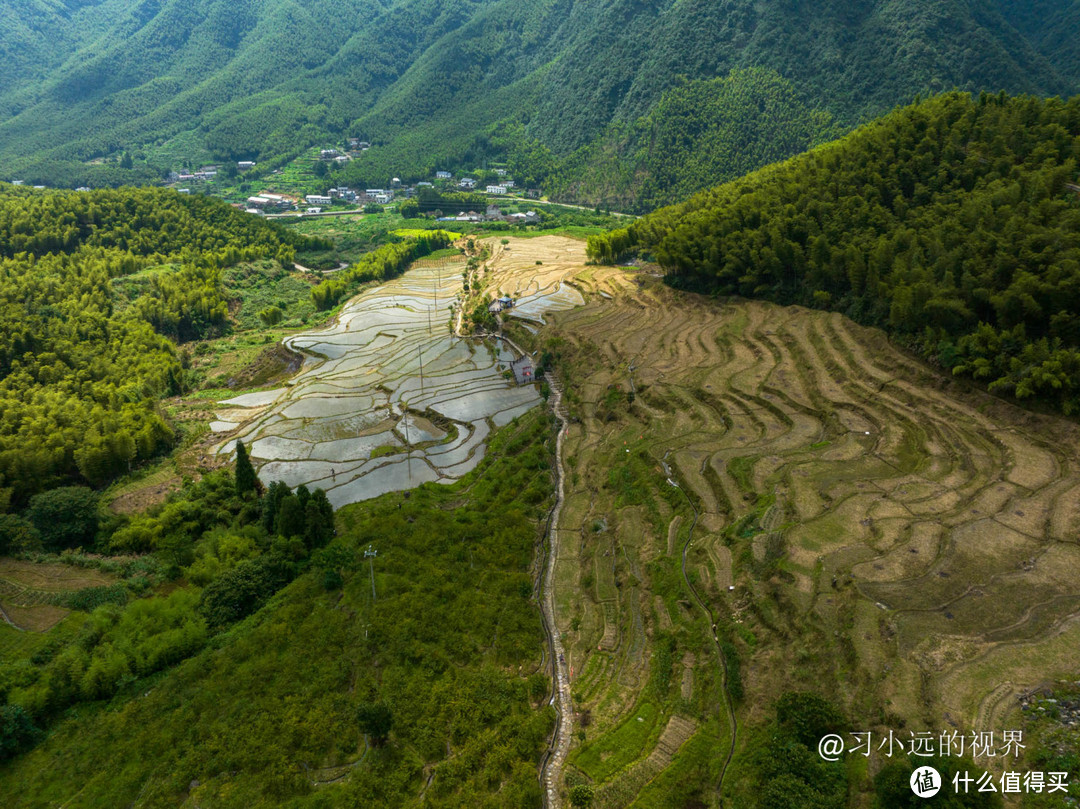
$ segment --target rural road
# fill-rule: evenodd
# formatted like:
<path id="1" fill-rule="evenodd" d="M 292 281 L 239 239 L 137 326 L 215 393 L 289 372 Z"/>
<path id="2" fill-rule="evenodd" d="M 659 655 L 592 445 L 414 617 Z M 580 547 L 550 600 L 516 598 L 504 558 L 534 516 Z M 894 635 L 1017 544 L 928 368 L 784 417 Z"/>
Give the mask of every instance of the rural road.
<path id="1" fill-rule="evenodd" d="M 361 210 L 339 210 L 337 211 L 328 211 L 317 213 L 309 213 L 296 211 L 278 214 L 268 214 L 263 217 L 268 220 L 275 219 L 290 219 L 292 220 L 310 218 L 319 218 L 339 216 L 362 216 L 371 214 L 366 214 Z"/>
<path id="2" fill-rule="evenodd" d="M 542 766 L 541 781 L 544 791 L 544 804 L 547 809 L 558 809 L 561 805 L 559 790 L 563 766 L 570 742 L 572 727 L 572 711 L 569 676 L 560 635 L 556 622 L 554 592 L 555 569 L 558 553 L 558 522 L 564 499 L 564 472 L 562 458 L 563 441 L 567 428 L 567 420 L 561 404 L 562 392 L 557 380 L 549 373 L 544 376 L 551 390 L 551 406 L 560 423 L 556 446 L 557 493 L 549 525 L 549 544 L 546 567 L 543 573 L 542 606 L 550 637 L 553 658 L 554 692 L 553 702 L 557 715 L 556 729 L 548 755 Z"/>

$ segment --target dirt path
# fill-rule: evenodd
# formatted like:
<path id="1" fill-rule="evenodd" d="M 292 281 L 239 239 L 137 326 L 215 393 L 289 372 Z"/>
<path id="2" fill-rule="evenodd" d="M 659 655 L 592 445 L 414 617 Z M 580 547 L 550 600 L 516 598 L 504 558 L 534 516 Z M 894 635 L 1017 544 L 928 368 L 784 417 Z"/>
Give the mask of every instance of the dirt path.
<path id="1" fill-rule="evenodd" d="M 556 729 L 546 758 L 541 767 L 541 777 L 547 809 L 559 809 L 561 802 L 559 791 L 564 761 L 570 744 L 572 727 L 572 711 L 569 676 L 562 642 L 556 621 L 554 591 L 555 566 L 558 558 L 558 532 L 559 518 L 564 500 L 564 471 L 562 457 L 563 440 L 569 425 L 562 407 L 562 389 L 551 373 L 545 376 L 551 391 L 551 406 L 560 423 L 556 446 L 557 494 L 549 525 L 549 545 L 546 565 L 543 576 L 542 606 L 553 658 L 554 685 L 553 703 L 557 714 Z"/>
<path id="2" fill-rule="evenodd" d="M 301 272 L 314 275 L 327 275 L 339 272 L 346 269 L 351 265 L 347 262 L 343 262 L 336 268 L 329 270 L 318 270 L 309 268 L 296 262 L 292 262 L 295 269 Z"/>
<path id="3" fill-rule="evenodd" d="M 15 629 L 19 631 L 26 631 L 14 622 L 8 615 L 0 604 L 0 618 L 9 625 Z"/>

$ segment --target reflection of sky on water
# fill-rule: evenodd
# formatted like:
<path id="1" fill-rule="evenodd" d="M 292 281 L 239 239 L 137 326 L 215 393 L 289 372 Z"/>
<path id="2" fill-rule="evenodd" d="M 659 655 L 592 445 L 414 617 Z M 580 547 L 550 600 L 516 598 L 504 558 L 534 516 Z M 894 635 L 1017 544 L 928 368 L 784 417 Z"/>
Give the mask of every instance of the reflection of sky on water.
<path id="1" fill-rule="evenodd" d="M 294 487 L 302 483 L 324 488 L 335 507 L 415 486 L 428 481 L 453 482 L 480 463 L 491 428 L 505 425 L 541 401 L 534 385 L 518 387 L 500 373 L 513 355 L 500 345 L 497 360 L 486 345 L 451 337 L 447 307 L 461 288 L 461 267 L 415 269 L 348 302 L 334 326 L 292 336 L 284 341 L 290 347 L 319 357 L 305 364 L 288 388 L 242 395 L 226 402 L 233 408 L 254 408 L 253 417 L 240 431 L 264 483 L 279 479 Z M 583 302 L 575 290 L 564 285 L 543 290 L 522 301 L 519 314 L 537 320 L 545 310 L 569 308 Z M 455 423 L 458 433 L 453 437 L 419 413 L 429 412 Z M 420 446 L 405 454 L 406 427 L 410 446 Z M 231 439 L 219 451 L 232 452 Z"/>

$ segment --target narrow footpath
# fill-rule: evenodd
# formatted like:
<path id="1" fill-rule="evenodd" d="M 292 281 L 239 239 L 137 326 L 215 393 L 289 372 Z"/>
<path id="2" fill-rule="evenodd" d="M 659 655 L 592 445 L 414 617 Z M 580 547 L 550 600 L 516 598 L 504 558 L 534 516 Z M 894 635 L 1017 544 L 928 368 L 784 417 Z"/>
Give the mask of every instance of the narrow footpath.
<path id="1" fill-rule="evenodd" d="M 550 403 L 560 423 L 556 445 L 557 494 L 549 525 L 549 542 L 545 568 L 543 572 L 542 603 L 544 622 L 548 632 L 552 654 L 554 681 L 553 704 L 556 710 L 556 727 L 547 756 L 541 766 L 541 782 L 544 792 L 545 809 L 559 809 L 561 805 L 559 789 L 564 761 L 570 745 L 573 716 L 567 663 L 556 621 L 554 592 L 555 568 L 558 557 L 558 532 L 559 518 L 564 499 L 564 474 L 562 450 L 568 423 L 562 404 L 562 389 L 551 373 L 544 376 L 551 390 Z"/>

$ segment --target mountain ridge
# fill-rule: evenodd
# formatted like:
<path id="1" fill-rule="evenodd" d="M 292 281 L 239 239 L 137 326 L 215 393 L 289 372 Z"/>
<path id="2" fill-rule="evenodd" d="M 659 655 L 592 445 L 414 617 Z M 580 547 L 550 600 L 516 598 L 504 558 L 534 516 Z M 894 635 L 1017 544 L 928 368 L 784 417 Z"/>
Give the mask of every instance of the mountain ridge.
<path id="1" fill-rule="evenodd" d="M 330 5 L 322 0 L 109 0 L 48 6 L 38 0 L 13 0 L 20 26 L 8 20 L 0 29 L 0 53 L 21 52 L 18 79 L 0 93 L 0 159 L 12 176 L 53 185 L 153 182 L 178 164 L 245 159 L 281 164 L 314 145 L 359 136 L 375 145 L 345 178 L 421 177 L 435 168 L 466 168 L 487 160 L 509 160 L 542 146 L 560 163 L 581 149 L 599 149 L 609 127 L 628 127 L 655 112 L 665 95 L 686 82 L 725 79 L 735 71 L 759 68 L 773 71 L 843 128 L 850 128 L 920 94 L 955 89 L 1067 95 L 1080 89 L 1080 55 L 1067 32 L 1080 29 L 1080 4 L 1041 16 L 1013 0 L 954 0 L 950 2 L 875 0 L 811 4 L 793 0 L 764 7 L 749 0 L 612 0 L 601 5 L 569 0 L 535 2 L 420 0 L 344 0 Z M 134 152 L 137 167 L 127 175 L 94 164 L 117 160 L 124 151 Z M 60 30 L 52 50 L 34 44 L 34 26 Z M 600 202 L 602 190 L 575 184 L 577 201 Z M 701 189 L 730 176 L 729 165 L 697 186 Z M 83 40 L 69 32 L 77 23 L 86 26 Z"/>

